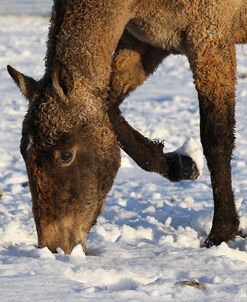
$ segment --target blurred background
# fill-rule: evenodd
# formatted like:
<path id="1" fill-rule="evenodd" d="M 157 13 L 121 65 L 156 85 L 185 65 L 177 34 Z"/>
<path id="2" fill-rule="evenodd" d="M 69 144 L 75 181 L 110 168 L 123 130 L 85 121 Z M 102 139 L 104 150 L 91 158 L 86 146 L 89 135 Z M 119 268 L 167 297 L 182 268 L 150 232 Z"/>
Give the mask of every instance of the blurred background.
<path id="1" fill-rule="evenodd" d="M 51 10 L 52 0 L 0 0 L 0 15 L 43 15 L 41 16 L 49 15 Z"/>

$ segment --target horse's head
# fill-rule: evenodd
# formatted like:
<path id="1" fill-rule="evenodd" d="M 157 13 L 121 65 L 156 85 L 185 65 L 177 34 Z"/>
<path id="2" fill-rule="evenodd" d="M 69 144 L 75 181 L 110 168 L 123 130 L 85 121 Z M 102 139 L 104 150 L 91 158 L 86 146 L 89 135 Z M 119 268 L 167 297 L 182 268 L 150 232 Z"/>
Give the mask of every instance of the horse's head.
<path id="1" fill-rule="evenodd" d="M 21 153 L 26 164 L 33 204 L 33 212 L 38 235 L 39 247 L 47 246 L 53 253 L 59 247 L 69 254 L 74 246 L 81 243 L 85 248 L 85 240 L 90 228 L 95 222 L 103 206 L 106 196 L 112 185 L 120 163 L 120 152 L 105 108 L 102 99 L 72 83 L 68 76 L 57 69 L 52 74 L 51 79 L 44 79 L 37 82 L 8 66 L 8 71 L 29 102 L 29 107 L 23 123 L 21 146 Z"/>

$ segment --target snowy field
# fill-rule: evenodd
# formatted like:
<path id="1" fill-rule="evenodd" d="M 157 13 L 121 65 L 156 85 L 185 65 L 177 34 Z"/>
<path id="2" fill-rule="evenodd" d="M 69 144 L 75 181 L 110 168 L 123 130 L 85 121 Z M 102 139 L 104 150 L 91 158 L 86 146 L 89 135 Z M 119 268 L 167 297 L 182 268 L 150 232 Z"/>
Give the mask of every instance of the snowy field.
<path id="1" fill-rule="evenodd" d="M 0 188 L 4 193 L 0 201 L 0 301 L 30 302 L 51 301 L 95 301 L 108 302 L 133 301 L 140 302 L 179 301 L 247 301 L 247 239 L 238 238 L 233 242 L 209 249 L 200 248 L 200 244 L 206 237 L 211 227 L 213 203 L 208 172 L 205 165 L 202 177 L 194 182 L 171 183 L 158 175 L 143 172 L 123 153 L 122 166 L 108 199 L 106 208 L 98 220 L 98 224 L 91 231 L 88 241 L 88 256 L 76 251 L 69 257 L 61 252 L 53 256 L 47 249 L 37 250 L 37 238 L 31 210 L 31 201 L 24 164 L 19 152 L 19 145 L 21 125 L 27 106 L 25 101 L 6 72 L 6 65 L 10 64 L 36 79 L 42 76 L 44 69 L 45 44 L 49 19 L 26 17 L 0 17 L 0 99 L 1 103 L 0 120 Z M 191 137 L 199 139 L 199 120 L 197 98 L 193 87 L 191 74 L 185 57 L 169 57 L 155 74 L 142 87 L 132 94 L 122 107 L 124 114 L 133 126 L 149 137 L 164 139 L 167 152 L 176 149 Z M 242 78 L 242 74 L 247 72 L 247 47 L 238 47 L 237 131 L 237 144 L 232 163 L 234 191 L 242 229 L 247 230 L 247 80 Z M 183 281 L 196 280 L 202 285 L 198 288 L 190 286 Z"/>

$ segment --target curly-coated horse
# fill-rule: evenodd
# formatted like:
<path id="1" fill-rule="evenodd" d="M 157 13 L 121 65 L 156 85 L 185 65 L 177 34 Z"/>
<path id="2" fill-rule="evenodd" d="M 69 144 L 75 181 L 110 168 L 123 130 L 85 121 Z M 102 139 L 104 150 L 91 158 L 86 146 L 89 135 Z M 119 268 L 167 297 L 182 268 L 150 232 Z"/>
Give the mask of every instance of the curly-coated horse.
<path id="1" fill-rule="evenodd" d="M 47 46 L 46 69 L 43 78 L 38 81 L 26 76 L 9 66 L 8 71 L 29 102 L 29 108 L 23 123 L 21 150 L 26 165 L 33 202 L 33 210 L 40 247 L 46 246 L 54 253 L 59 246 L 68 254 L 76 244 L 81 244 L 85 247 L 86 236 L 102 209 L 107 194 L 111 188 L 120 164 L 120 145 L 144 170 L 156 172 L 173 181 L 184 179 L 195 179 L 199 174 L 193 161 L 188 157 L 173 153 L 164 155 L 161 143 L 149 140 L 131 127 L 120 113 L 119 106 L 124 98 L 147 78 L 169 54 L 181 54 L 188 57 L 199 99 L 201 140 L 211 177 L 214 201 L 214 214 L 211 232 L 204 244 L 208 247 L 232 240 L 238 231 L 239 221 L 235 206 L 231 180 L 231 160 L 234 144 L 236 67 L 235 44 L 247 42 L 247 2 L 243 0 L 54 0 Z"/>

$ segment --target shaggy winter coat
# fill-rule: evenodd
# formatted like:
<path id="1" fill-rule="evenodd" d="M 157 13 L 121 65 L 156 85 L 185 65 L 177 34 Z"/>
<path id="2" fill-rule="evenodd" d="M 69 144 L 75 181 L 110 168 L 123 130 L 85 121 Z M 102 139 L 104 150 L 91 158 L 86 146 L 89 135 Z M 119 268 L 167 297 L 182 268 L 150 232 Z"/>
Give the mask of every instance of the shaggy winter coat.
<path id="1" fill-rule="evenodd" d="M 119 166 L 119 149 L 116 142 L 145 170 L 157 172 L 171 180 L 192 179 L 198 177 L 198 172 L 191 158 L 180 157 L 176 154 L 162 154 L 162 144 L 150 141 L 132 128 L 122 116 L 119 107 L 124 98 L 147 78 L 169 54 L 183 54 L 188 58 L 198 93 L 201 120 L 200 127 L 202 144 L 210 172 L 215 208 L 211 232 L 205 242 L 205 246 L 217 245 L 224 241 L 229 241 L 237 234 L 239 222 L 235 207 L 231 183 L 231 168 L 230 163 L 234 144 L 236 69 L 235 44 L 247 42 L 247 5 L 246 0 L 68 0 L 55 0 L 53 9 L 47 46 L 46 71 L 43 78 L 38 82 L 9 67 L 9 72 L 24 94 L 30 102 L 29 109 L 24 121 L 21 148 L 28 172 L 33 201 L 33 209 L 40 246 L 48 246 L 53 252 L 60 245 L 68 254 L 76 243 L 85 244 L 86 236 L 100 213 L 107 193 L 110 189 Z"/>

